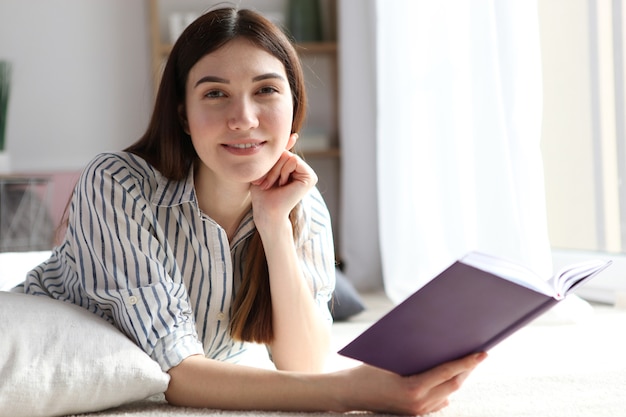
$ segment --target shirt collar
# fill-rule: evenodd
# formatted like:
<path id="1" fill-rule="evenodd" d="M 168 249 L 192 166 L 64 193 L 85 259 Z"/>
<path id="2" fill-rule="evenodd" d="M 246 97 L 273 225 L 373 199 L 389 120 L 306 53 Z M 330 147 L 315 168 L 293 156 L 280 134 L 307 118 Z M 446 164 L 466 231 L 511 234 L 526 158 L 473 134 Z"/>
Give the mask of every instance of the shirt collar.
<path id="1" fill-rule="evenodd" d="M 151 200 L 154 205 L 168 207 L 174 206 L 189 202 L 197 203 L 194 187 L 194 170 L 192 166 L 186 178 L 182 180 L 171 180 L 163 176 L 159 176 L 157 183 L 157 189 Z"/>
<path id="2" fill-rule="evenodd" d="M 163 176 L 159 176 L 157 183 L 157 188 L 151 200 L 153 205 L 165 207 L 171 207 L 191 202 L 198 206 L 196 196 L 195 192 L 194 173 L 192 166 L 186 178 L 182 180 L 170 180 Z M 252 210 L 250 210 L 244 217 L 235 235 L 231 246 L 235 246 L 248 237 L 255 229 Z M 198 207 L 198 213 L 201 214 Z"/>

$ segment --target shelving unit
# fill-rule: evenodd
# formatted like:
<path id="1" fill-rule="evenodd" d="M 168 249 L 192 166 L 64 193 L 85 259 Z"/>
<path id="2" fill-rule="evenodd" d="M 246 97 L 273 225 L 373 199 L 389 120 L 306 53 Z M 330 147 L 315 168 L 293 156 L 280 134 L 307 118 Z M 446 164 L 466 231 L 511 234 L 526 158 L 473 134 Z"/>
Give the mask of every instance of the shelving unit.
<path id="1" fill-rule="evenodd" d="M 319 176 L 318 187 L 324 196 L 332 217 L 336 248 L 339 248 L 339 230 L 338 223 L 340 207 L 340 164 L 341 156 L 339 134 L 339 96 L 337 63 L 338 43 L 333 38 L 319 42 L 297 43 L 296 48 L 303 64 L 309 100 L 309 108 L 306 125 L 298 142 L 306 141 L 308 130 L 320 132 L 328 138 L 328 147 L 300 150 L 296 147 L 296 151 L 303 156 Z M 152 65 L 155 96 L 164 63 L 173 47 L 168 37 L 166 27 L 168 20 L 163 14 L 174 7 L 183 12 L 194 10 L 200 12 L 212 6 L 203 2 L 201 7 L 195 0 L 149 0 L 150 29 Z M 252 4 L 254 9 L 264 12 L 263 6 L 269 4 L 268 0 L 252 0 L 242 3 L 240 7 L 250 7 L 246 4 Z M 336 10 L 335 0 L 320 0 L 326 2 L 327 7 L 331 7 Z M 278 0 L 270 2 L 275 6 Z M 286 7 L 288 0 L 282 0 Z"/>

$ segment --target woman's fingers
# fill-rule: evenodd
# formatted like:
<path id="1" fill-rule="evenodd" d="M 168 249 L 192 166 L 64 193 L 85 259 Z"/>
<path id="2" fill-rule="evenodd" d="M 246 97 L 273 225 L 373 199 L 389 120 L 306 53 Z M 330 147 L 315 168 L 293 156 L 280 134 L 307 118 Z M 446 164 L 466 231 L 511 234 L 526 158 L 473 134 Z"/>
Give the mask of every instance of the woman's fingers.
<path id="1" fill-rule="evenodd" d="M 436 367 L 415 377 L 424 377 L 431 390 L 437 389 L 446 391 L 450 393 L 456 390 L 464 381 L 472 370 L 481 362 L 486 358 L 487 354 L 484 352 L 466 356 L 461 359 L 449 362 Z"/>
<path id="2" fill-rule="evenodd" d="M 435 405 L 430 407 L 430 412 L 435 411 L 438 409 L 442 408 L 444 403 L 447 404 L 449 396 L 460 389 L 462 385 L 470 374 L 473 368 L 455 375 L 434 387 L 429 390 L 429 396 Z"/>
<path id="3" fill-rule="evenodd" d="M 415 386 L 413 410 L 418 414 L 426 414 L 439 410 L 447 405 L 449 401 L 448 398 L 451 394 L 458 390 L 476 366 L 485 359 L 487 353 L 481 353 L 470 355 L 459 360 L 449 362 L 422 373 L 409 378 L 414 380 Z"/>
<path id="4" fill-rule="evenodd" d="M 284 163 L 280 171 L 280 179 L 278 183 L 279 186 L 283 186 L 288 183 L 292 174 L 297 171 L 298 163 L 298 157 L 295 155 L 291 155 Z"/>
<path id="5" fill-rule="evenodd" d="M 317 178 L 313 170 L 296 155 L 288 151 L 284 151 L 276 163 L 265 176 L 253 182 L 254 185 L 260 186 L 261 189 L 266 190 L 276 185 L 281 187 L 294 180 L 300 180 L 304 182 L 308 182 L 312 181 L 314 185 L 317 180 Z"/>

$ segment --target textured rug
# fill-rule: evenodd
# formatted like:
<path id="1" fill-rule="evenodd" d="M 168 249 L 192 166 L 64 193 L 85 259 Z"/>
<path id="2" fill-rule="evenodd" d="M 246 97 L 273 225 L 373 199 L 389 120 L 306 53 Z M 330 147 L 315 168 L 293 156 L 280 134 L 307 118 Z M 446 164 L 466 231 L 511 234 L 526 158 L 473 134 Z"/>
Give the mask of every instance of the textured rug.
<path id="1" fill-rule="evenodd" d="M 579 417 L 626 416 L 626 310 L 600 305 L 591 306 L 577 298 L 572 298 L 514 335 L 492 350 L 488 358 L 470 377 L 459 392 L 452 397 L 451 405 L 431 417 Z M 274 417 L 287 416 L 330 417 L 333 413 L 299 413 L 226 411 L 203 409 L 180 408 L 167 405 L 160 396 L 102 412 L 86 414 L 82 416 L 153 416 L 157 417 L 186 416 L 194 417 L 209 416 L 243 417 L 264 416 Z M 350 321 L 334 324 L 334 342 L 337 349 L 341 348 L 390 308 L 390 304 L 382 294 L 364 295 L 368 310 Z M 330 365 L 336 368 L 355 365 L 350 360 L 337 356 Z"/>

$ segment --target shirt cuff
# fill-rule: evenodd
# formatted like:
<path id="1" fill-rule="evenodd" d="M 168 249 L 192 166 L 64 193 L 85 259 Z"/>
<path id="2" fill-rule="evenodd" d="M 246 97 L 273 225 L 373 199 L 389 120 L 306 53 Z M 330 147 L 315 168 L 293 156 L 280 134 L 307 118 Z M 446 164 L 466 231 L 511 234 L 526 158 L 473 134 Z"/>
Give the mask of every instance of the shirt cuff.
<path id="1" fill-rule="evenodd" d="M 150 356 L 160 365 L 162 370 L 165 372 L 179 364 L 187 357 L 199 354 L 204 356 L 203 346 L 198 340 L 194 333 L 193 324 L 188 324 L 176 331 L 158 340 Z"/>

